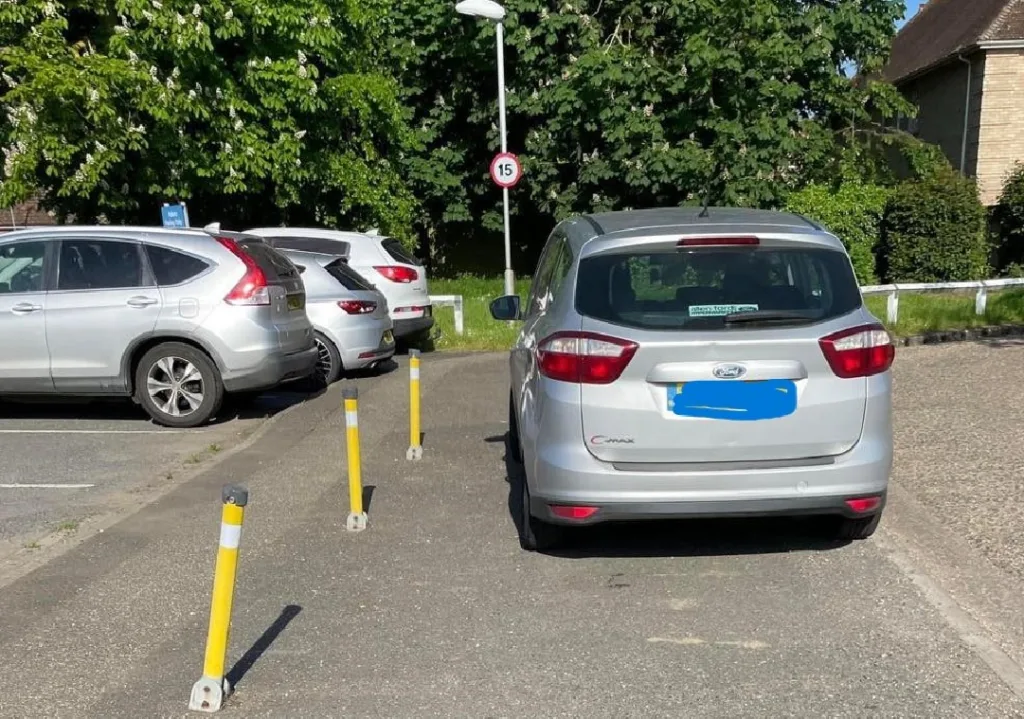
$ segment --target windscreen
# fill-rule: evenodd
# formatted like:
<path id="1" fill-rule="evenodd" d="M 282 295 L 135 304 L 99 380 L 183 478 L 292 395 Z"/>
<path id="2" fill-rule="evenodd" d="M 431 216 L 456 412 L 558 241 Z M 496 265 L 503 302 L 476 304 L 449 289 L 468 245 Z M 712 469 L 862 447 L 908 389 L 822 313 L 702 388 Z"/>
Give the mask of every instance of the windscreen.
<path id="1" fill-rule="evenodd" d="M 374 286 L 361 275 L 353 269 L 343 260 L 339 259 L 325 266 L 326 271 L 331 275 L 346 288 L 353 291 L 364 291 L 375 290 Z"/>
<path id="2" fill-rule="evenodd" d="M 619 253 L 598 255 L 581 259 L 577 282 L 576 308 L 582 315 L 620 325 L 643 329 L 703 330 L 732 327 L 740 314 L 750 313 L 746 319 L 757 317 L 796 322 L 815 322 L 845 315 L 861 306 L 862 298 L 847 256 L 843 252 L 823 248 L 703 247 L 694 249 L 646 251 L 641 247 Z"/>

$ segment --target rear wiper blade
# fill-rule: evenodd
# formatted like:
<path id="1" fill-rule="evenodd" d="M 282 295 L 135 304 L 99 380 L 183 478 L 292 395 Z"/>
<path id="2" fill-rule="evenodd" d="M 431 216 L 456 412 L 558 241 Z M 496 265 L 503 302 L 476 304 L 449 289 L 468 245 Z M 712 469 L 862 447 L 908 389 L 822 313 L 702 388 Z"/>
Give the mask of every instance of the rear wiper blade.
<path id="1" fill-rule="evenodd" d="M 804 311 L 788 311 L 762 310 L 758 311 L 735 312 L 724 317 L 725 324 L 735 324 L 769 322 L 808 322 L 817 319 L 815 314 Z"/>

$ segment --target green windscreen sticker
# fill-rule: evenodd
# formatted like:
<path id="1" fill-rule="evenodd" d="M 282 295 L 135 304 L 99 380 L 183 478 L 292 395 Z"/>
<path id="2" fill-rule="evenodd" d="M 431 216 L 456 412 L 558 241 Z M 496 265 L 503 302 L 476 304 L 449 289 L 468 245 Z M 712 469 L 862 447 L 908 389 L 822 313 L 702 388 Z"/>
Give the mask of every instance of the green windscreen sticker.
<path id="1" fill-rule="evenodd" d="M 745 312 L 758 312 L 759 306 L 755 304 L 717 304 L 715 305 L 691 305 L 688 309 L 688 313 L 690 317 L 713 317 Z"/>

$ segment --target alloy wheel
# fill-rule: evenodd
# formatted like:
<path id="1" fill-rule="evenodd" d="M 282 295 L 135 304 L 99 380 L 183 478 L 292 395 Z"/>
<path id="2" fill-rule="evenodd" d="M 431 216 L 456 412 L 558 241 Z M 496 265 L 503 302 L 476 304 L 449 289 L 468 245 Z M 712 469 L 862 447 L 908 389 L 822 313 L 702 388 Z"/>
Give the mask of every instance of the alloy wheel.
<path id="1" fill-rule="evenodd" d="M 188 360 L 174 356 L 168 356 L 160 359 L 151 366 L 147 374 L 147 392 L 152 402 L 161 412 L 174 417 L 186 417 L 197 411 L 204 401 L 205 381 L 199 368 Z"/>
<path id="2" fill-rule="evenodd" d="M 317 359 L 314 373 L 317 380 L 324 383 L 329 376 L 330 378 L 333 368 L 333 361 L 329 347 L 320 339 L 316 338 L 317 354 Z"/>

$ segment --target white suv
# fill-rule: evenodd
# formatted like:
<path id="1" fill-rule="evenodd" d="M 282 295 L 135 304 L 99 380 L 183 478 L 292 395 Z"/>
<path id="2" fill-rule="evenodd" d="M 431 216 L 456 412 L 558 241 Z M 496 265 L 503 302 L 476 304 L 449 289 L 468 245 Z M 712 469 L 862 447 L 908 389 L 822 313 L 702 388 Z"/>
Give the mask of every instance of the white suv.
<path id="1" fill-rule="evenodd" d="M 285 250 L 326 252 L 323 241 L 344 243 L 349 246 L 349 265 L 374 285 L 386 297 L 394 328 L 395 339 L 418 339 L 428 333 L 434 323 L 425 269 L 419 261 L 403 248 L 399 240 L 374 234 L 311 228 L 280 227 L 250 229 L 245 232 L 263 237 L 271 246 Z"/>

